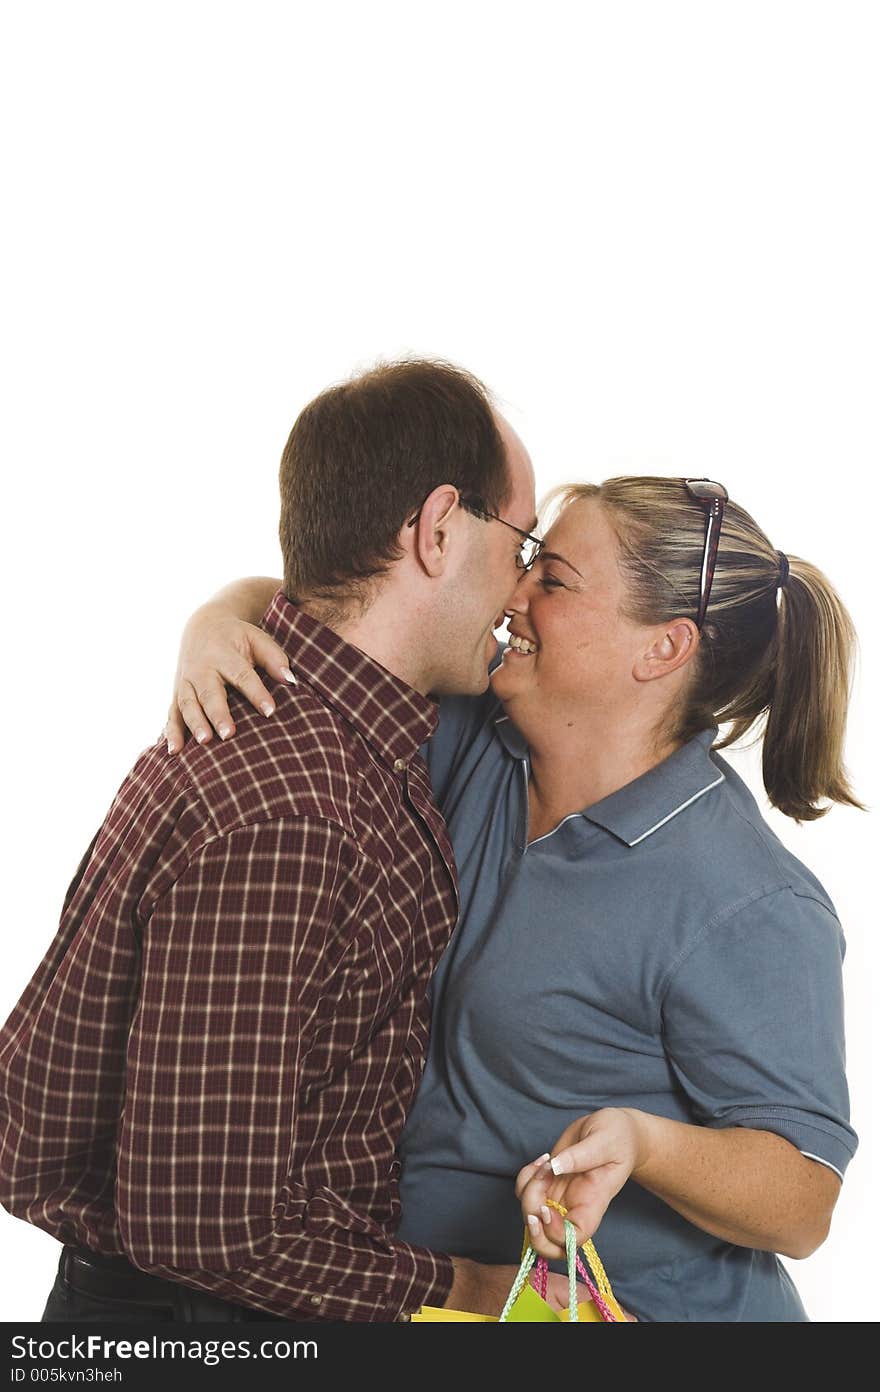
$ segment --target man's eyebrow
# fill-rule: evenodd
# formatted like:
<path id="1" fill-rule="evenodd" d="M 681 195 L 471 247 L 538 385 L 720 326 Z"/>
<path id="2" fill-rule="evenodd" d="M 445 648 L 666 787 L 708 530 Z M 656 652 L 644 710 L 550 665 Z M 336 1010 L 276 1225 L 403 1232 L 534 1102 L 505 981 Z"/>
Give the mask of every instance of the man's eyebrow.
<path id="1" fill-rule="evenodd" d="M 545 550 L 541 550 L 540 557 L 541 561 L 548 560 L 557 560 L 564 564 L 574 571 L 582 579 L 584 579 L 583 575 L 573 566 L 571 562 L 558 553 Z"/>

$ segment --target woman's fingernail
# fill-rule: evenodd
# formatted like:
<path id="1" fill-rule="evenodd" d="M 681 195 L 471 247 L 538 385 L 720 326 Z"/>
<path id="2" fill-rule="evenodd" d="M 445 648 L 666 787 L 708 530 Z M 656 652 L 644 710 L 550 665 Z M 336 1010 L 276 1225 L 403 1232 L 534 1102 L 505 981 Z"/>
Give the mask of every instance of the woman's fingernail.
<path id="1" fill-rule="evenodd" d="M 263 702 L 260 707 L 264 715 L 268 717 L 272 715 L 274 711 L 274 706 L 268 702 Z"/>
<path id="2" fill-rule="evenodd" d="M 199 730 L 196 735 L 197 742 L 203 744 L 208 741 L 209 736 L 207 730 Z"/>
<path id="3" fill-rule="evenodd" d="M 227 724 L 221 724 L 218 728 L 219 733 L 224 740 L 229 737 L 231 733 L 231 727 Z"/>
<path id="4" fill-rule="evenodd" d="M 532 1164 L 539 1165 L 545 1163 L 551 1158 L 549 1152 L 543 1154 L 536 1159 Z"/>
<path id="5" fill-rule="evenodd" d="M 171 740 L 167 740 L 167 751 L 170 755 L 175 753 L 175 747 Z"/>
<path id="6" fill-rule="evenodd" d="M 552 1217 L 551 1211 L 548 1206 L 542 1205 L 540 1210 L 542 1218 L 545 1224 L 549 1224 Z"/>
<path id="7" fill-rule="evenodd" d="M 281 668 L 281 676 L 289 683 L 294 684 L 298 684 L 298 680 L 297 678 L 289 667 Z"/>
<path id="8" fill-rule="evenodd" d="M 564 1156 L 557 1156 L 550 1161 L 551 1169 L 554 1175 L 560 1175 L 568 1172 L 569 1168 L 569 1162 Z"/>
<path id="9" fill-rule="evenodd" d="M 527 1216 L 527 1223 L 530 1233 L 534 1236 L 539 1236 L 541 1233 L 541 1226 L 537 1217 L 531 1214 Z"/>

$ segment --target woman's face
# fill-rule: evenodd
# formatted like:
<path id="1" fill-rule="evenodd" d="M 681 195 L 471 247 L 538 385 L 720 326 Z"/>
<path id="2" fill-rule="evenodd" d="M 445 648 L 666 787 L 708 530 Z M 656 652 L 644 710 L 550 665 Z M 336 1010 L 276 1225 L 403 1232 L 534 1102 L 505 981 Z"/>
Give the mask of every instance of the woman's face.
<path id="1" fill-rule="evenodd" d="M 651 640 L 652 632 L 622 616 L 624 585 L 618 565 L 618 543 L 602 506 L 593 498 L 568 504 L 546 536 L 546 546 L 535 565 L 522 578 L 508 607 L 510 633 L 531 640 L 538 650 L 527 657 L 510 648 L 491 678 L 492 688 L 516 722 L 518 716 L 528 717 L 532 729 L 536 718 L 543 722 L 560 722 L 570 730 L 586 718 L 615 718 L 632 708 L 642 684 L 634 678 L 633 667 Z"/>

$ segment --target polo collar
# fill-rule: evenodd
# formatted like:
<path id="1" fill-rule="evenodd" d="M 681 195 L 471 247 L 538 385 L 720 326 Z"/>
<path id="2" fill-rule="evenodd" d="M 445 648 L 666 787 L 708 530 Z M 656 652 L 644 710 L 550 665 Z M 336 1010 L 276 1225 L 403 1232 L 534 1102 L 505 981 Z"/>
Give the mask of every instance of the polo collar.
<path id="1" fill-rule="evenodd" d="M 368 741 L 377 753 L 396 773 L 409 764 L 423 743 L 435 732 L 439 706 L 293 603 L 279 589 L 260 624 L 284 650 L 297 677 L 313 689 L 327 705 L 331 706 Z"/>
<path id="2" fill-rule="evenodd" d="M 589 820 L 603 827 L 631 847 L 644 840 L 680 813 L 724 782 L 725 774 L 708 756 L 718 732 L 717 726 L 698 734 L 662 762 L 619 790 L 584 811 L 583 815 Z"/>
<path id="3" fill-rule="evenodd" d="M 580 816 L 606 830 L 630 847 L 640 843 L 681 812 L 725 781 L 724 772 L 711 760 L 710 753 L 719 729 L 713 727 L 698 734 L 658 765 L 612 794 L 582 811 Z M 498 737 L 512 757 L 528 759 L 528 743 L 507 716 L 502 714 L 496 719 L 495 726 Z"/>

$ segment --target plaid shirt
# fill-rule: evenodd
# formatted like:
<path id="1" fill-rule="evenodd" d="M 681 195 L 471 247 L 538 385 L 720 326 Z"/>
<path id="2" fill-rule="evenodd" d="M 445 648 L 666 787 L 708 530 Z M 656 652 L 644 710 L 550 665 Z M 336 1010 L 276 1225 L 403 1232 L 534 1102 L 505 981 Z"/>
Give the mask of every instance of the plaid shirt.
<path id="1" fill-rule="evenodd" d="M 292 604 L 278 592 L 263 625 L 297 663 L 300 684 L 275 688 L 276 715 L 268 720 L 238 699 L 236 738 L 168 756 L 163 740 L 144 753 L 126 779 L 68 890 L 58 933 L 0 1036 L 0 1198 L 9 1211 L 66 1241 L 129 1257 L 140 1269 L 292 1319 L 391 1320 L 423 1303 L 443 1304 L 452 1286 L 452 1260 L 393 1240 L 399 1213 L 395 1145 L 422 1072 L 429 1030 L 428 981 L 454 927 L 459 902 L 453 855 L 418 749 L 436 728 L 437 706 Z"/>

